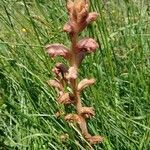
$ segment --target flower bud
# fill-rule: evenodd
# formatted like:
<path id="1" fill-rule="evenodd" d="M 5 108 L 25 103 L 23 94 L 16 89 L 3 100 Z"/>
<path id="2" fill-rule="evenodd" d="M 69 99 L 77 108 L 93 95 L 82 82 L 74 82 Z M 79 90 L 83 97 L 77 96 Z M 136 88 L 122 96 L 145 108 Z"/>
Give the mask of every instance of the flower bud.
<path id="1" fill-rule="evenodd" d="M 72 28 L 71 24 L 68 22 L 64 25 L 63 30 L 65 32 L 71 33 L 73 31 Z"/>

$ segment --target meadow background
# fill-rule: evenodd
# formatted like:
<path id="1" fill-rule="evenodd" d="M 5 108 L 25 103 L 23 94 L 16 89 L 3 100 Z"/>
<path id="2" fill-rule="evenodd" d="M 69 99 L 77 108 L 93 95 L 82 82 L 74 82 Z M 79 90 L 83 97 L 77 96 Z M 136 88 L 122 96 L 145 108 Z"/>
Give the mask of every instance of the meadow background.
<path id="1" fill-rule="evenodd" d="M 47 86 L 46 81 L 54 77 L 51 70 L 55 63 L 61 61 L 59 57 L 55 60 L 50 59 L 45 53 L 44 46 L 49 43 L 63 43 L 68 46 L 70 42 L 66 34 L 62 30 L 63 25 L 67 20 L 67 15 L 65 7 L 65 0 L 0 0 L 0 150 L 66 150 L 89 149 L 87 144 L 81 136 L 74 125 L 69 126 L 63 119 L 58 119 L 54 116 L 58 109 L 65 109 L 56 103 L 56 93 L 54 89 Z M 88 106 L 94 106 L 97 115 L 88 122 L 89 129 L 91 134 L 102 135 L 105 139 L 103 143 L 94 146 L 95 150 L 150 150 L 150 5 L 149 0 L 91 0 L 91 5 L 90 9 L 98 12 L 99 16 L 98 21 L 89 26 L 80 36 L 82 37 L 89 36 L 95 38 L 101 46 L 96 53 L 86 57 L 81 67 L 79 75 L 81 79 L 88 77 L 96 77 L 96 84 L 86 89 L 82 96 L 84 103 Z M 69 138 L 63 141 L 61 135 L 68 134 Z"/>

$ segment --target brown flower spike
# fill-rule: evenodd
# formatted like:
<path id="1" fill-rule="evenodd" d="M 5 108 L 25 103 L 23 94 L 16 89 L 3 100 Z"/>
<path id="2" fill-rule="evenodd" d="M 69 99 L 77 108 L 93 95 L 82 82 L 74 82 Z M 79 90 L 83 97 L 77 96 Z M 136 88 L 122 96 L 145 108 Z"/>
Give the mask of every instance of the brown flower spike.
<path id="1" fill-rule="evenodd" d="M 64 64 L 58 62 L 52 70 L 55 74 L 57 79 L 48 81 L 48 84 L 54 87 L 58 90 L 58 103 L 61 104 L 65 105 L 67 108 L 67 105 L 74 105 L 76 108 L 76 114 L 70 113 L 71 114 L 66 114 L 65 119 L 68 122 L 75 122 L 78 126 L 81 132 L 84 137 L 91 145 L 97 143 L 102 142 L 103 138 L 100 136 L 94 136 L 90 135 L 87 128 L 87 124 L 86 120 L 89 118 L 93 117 L 95 114 L 93 107 L 86 107 L 82 106 L 81 97 L 81 92 L 87 87 L 95 83 L 95 79 L 84 79 L 79 82 L 77 81 L 78 77 L 78 73 L 79 67 L 86 55 L 95 52 L 98 47 L 97 43 L 94 39 L 90 38 L 86 38 L 79 40 L 78 39 L 78 34 L 84 30 L 86 26 L 97 19 L 98 14 L 95 12 L 88 12 L 89 4 L 88 0 L 68 0 L 67 3 L 67 8 L 69 17 L 69 21 L 65 24 L 63 30 L 69 34 L 71 42 L 71 46 L 70 49 L 61 44 L 54 44 L 48 45 L 46 46 L 46 50 L 50 57 L 55 58 L 53 57 L 60 56 L 67 60 L 68 61 L 70 65 L 69 67 Z M 68 92 L 66 87 L 72 88 L 72 92 Z"/>

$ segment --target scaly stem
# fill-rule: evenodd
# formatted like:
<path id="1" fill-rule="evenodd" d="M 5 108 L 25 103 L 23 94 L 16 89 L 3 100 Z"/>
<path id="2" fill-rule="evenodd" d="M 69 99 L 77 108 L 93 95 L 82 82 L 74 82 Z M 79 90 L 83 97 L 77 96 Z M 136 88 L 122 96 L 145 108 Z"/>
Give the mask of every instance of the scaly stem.
<path id="1" fill-rule="evenodd" d="M 88 136 L 89 135 L 87 127 L 87 124 L 85 119 L 81 114 L 82 104 L 80 96 L 80 94 L 77 89 L 77 79 L 72 79 L 71 83 L 73 92 L 76 102 L 76 107 L 77 113 L 79 116 L 81 121 L 80 121 L 81 123 L 79 125 L 80 128 L 82 133 L 84 136 Z M 78 71 L 78 68 L 76 58 L 77 57 L 76 54 L 77 36 L 77 34 L 75 34 L 71 36 L 71 40 L 72 44 L 71 49 L 72 56 L 71 65 L 72 66 L 76 68 Z"/>

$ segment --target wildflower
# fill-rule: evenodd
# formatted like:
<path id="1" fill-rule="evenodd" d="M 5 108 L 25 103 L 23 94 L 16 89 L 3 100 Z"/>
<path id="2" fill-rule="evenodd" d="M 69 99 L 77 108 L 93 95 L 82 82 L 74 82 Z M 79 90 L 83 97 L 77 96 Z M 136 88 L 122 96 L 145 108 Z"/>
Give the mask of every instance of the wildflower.
<path id="1" fill-rule="evenodd" d="M 67 114 L 64 118 L 67 122 L 76 123 L 81 131 L 81 133 L 88 142 L 92 145 L 102 141 L 102 137 L 100 136 L 91 136 L 88 131 L 86 119 L 91 117 L 95 115 L 94 108 L 92 107 L 83 107 L 82 105 L 81 96 L 81 92 L 87 87 L 95 83 L 95 79 L 86 79 L 86 78 L 82 80 L 78 83 L 78 74 L 79 66 L 86 55 L 95 52 L 96 50 L 99 46 L 97 42 L 93 39 L 91 38 L 85 38 L 78 41 L 78 36 L 81 31 L 89 24 L 97 19 L 98 15 L 95 11 L 90 13 L 88 12 L 89 8 L 89 4 L 88 0 L 68 0 L 67 3 L 67 8 L 69 16 L 69 18 L 68 22 L 64 25 L 63 30 L 69 34 L 71 40 L 71 44 L 70 49 L 61 44 L 53 44 L 46 46 L 46 50 L 49 55 L 53 58 L 57 56 L 61 56 L 66 59 L 69 63 L 69 67 L 64 64 L 58 62 L 52 70 L 55 74 L 56 78 L 55 80 L 51 80 L 47 83 L 52 86 L 56 88 L 57 88 L 58 92 L 58 100 L 57 100 L 59 104 L 64 104 L 64 106 L 74 104 L 77 110 L 76 114 L 71 113 Z M 61 139 L 65 139 L 64 135 Z M 60 113 L 58 113 L 57 116 L 60 116 Z"/>
<path id="2" fill-rule="evenodd" d="M 26 33 L 28 31 L 24 28 L 22 28 L 22 32 Z"/>

